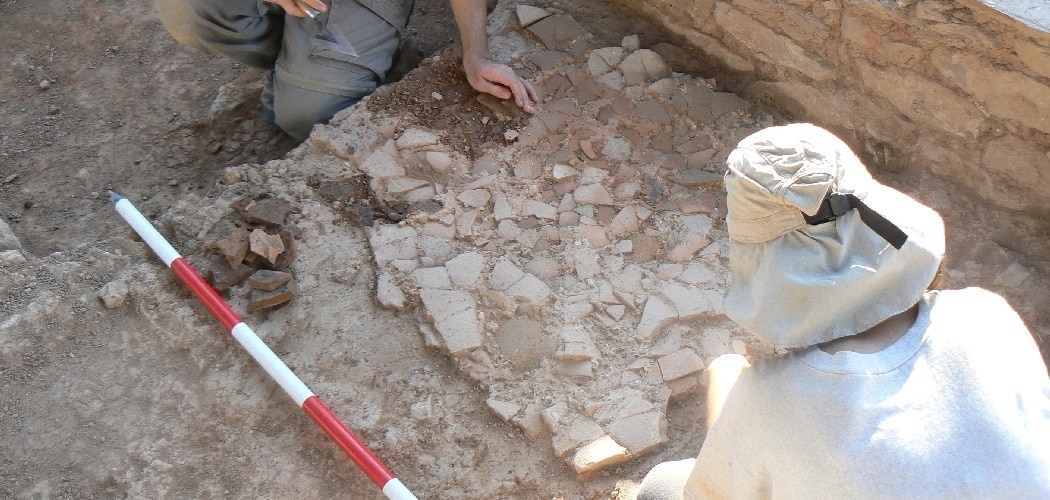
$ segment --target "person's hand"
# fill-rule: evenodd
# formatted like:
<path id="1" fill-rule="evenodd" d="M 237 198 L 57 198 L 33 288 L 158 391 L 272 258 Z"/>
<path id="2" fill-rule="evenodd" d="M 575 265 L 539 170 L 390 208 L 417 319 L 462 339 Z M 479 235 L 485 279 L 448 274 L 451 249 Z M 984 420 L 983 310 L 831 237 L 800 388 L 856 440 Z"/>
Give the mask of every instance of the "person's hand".
<path id="1" fill-rule="evenodd" d="M 493 95 L 501 99 L 507 99 L 513 97 L 515 102 L 521 109 L 530 114 L 535 113 L 534 103 L 538 101 L 537 94 L 531 83 L 517 75 L 514 70 L 505 65 L 497 63 L 485 58 L 465 58 L 463 62 L 466 75 L 470 84 L 475 90 Z"/>
<path id="2" fill-rule="evenodd" d="M 325 13 L 328 9 L 327 5 L 321 0 L 265 0 L 266 2 L 275 4 L 281 6 L 286 13 L 298 17 L 307 17 L 305 8 L 312 8 Z"/>

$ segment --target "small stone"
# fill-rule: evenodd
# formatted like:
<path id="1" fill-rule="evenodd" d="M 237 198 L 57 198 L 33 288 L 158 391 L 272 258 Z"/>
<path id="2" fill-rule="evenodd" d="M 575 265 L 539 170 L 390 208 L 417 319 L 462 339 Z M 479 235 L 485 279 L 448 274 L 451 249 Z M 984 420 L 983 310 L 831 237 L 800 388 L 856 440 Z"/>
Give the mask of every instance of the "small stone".
<path id="1" fill-rule="evenodd" d="M 253 290 L 251 296 L 251 301 L 247 307 L 249 313 L 265 309 L 273 308 L 286 303 L 295 298 L 299 292 L 298 284 L 293 278 L 284 285 L 273 291 Z"/>
<path id="2" fill-rule="evenodd" d="M 425 159 L 434 171 L 440 173 L 448 173 L 451 169 L 453 164 L 453 160 L 450 154 L 448 153 L 436 151 L 429 151 L 425 153 Z"/>
<path id="3" fill-rule="evenodd" d="M 527 27 L 543 19 L 552 15 L 551 12 L 541 8 L 528 5 L 518 4 L 516 7 L 516 14 L 519 22 L 519 26 L 523 28 Z"/>
<path id="4" fill-rule="evenodd" d="M 445 267 L 428 267 L 415 269 L 412 274 L 419 288 L 427 288 L 447 290 L 452 288 L 448 273 Z"/>
<path id="5" fill-rule="evenodd" d="M 129 288 L 126 282 L 118 279 L 110 282 L 105 285 L 99 290 L 98 295 L 107 309 L 112 309 L 119 307 L 124 303 L 129 292 Z"/>
<path id="6" fill-rule="evenodd" d="M 557 220 L 558 216 L 557 208 L 555 207 L 537 200 L 530 199 L 524 201 L 522 208 L 522 216 L 534 216 L 541 219 L 553 220 Z"/>
<path id="7" fill-rule="evenodd" d="M 583 205 L 593 204 L 594 205 L 612 205 L 614 201 L 611 194 L 600 184 L 589 184 L 577 187 L 573 193 L 575 199 L 578 204 Z"/>
<path id="8" fill-rule="evenodd" d="M 697 373 L 704 369 L 704 364 L 701 358 L 690 348 L 684 348 L 657 359 L 657 363 L 661 371 L 661 374 L 664 381 L 669 381 Z"/>
<path id="9" fill-rule="evenodd" d="M 627 460 L 629 456 L 628 450 L 616 442 L 612 437 L 604 436 L 580 448 L 573 457 L 572 465 L 577 474 L 584 475 L 601 469 L 619 464 Z"/>
<path id="10" fill-rule="evenodd" d="M 223 255 L 229 264 L 231 268 L 236 269 L 240 268 L 249 248 L 249 234 L 246 229 L 238 227 L 224 238 L 215 242 L 215 246 Z"/>
<path id="11" fill-rule="evenodd" d="M 284 244 L 280 236 L 276 234 L 270 234 L 261 229 L 254 229 L 250 235 L 249 239 L 251 252 L 266 259 L 272 264 L 276 262 L 277 256 L 285 250 Z"/>
<path id="12" fill-rule="evenodd" d="M 453 284 L 460 286 L 473 286 L 479 278 L 484 266 L 484 258 L 479 252 L 468 252 L 456 256 L 445 263 L 445 267 Z"/>
<path id="13" fill-rule="evenodd" d="M 399 149 L 419 149 L 428 146 L 436 145 L 439 140 L 437 134 L 417 128 L 409 128 L 403 132 L 397 140 L 396 144 Z"/>
<path id="14" fill-rule="evenodd" d="M 286 272 L 261 269 L 252 274 L 248 279 L 248 285 L 252 288 L 267 291 L 272 291 L 283 285 L 293 278 L 292 274 Z"/>
<path id="15" fill-rule="evenodd" d="M 628 35 L 623 38 L 621 42 L 621 46 L 624 51 L 628 52 L 632 52 L 637 51 L 640 47 L 640 40 L 638 35 Z"/>
<path id="16" fill-rule="evenodd" d="M 639 456 L 663 445 L 667 442 L 667 419 L 661 411 L 653 411 L 620 419 L 608 425 L 607 430 L 616 441 L 623 444 L 631 456 Z"/>
<path id="17" fill-rule="evenodd" d="M 484 208 L 488 203 L 491 197 L 491 193 L 486 189 L 473 189 L 462 192 L 457 198 L 460 201 L 466 205 L 475 208 Z"/>
<path id="18" fill-rule="evenodd" d="M 393 283 L 388 276 L 384 274 L 380 274 L 377 278 L 376 289 L 376 297 L 378 302 L 384 307 L 396 310 L 404 310 L 407 301 L 406 297 L 402 290 Z"/>
<path id="19" fill-rule="evenodd" d="M 636 329 L 637 336 L 646 339 L 651 339 L 665 327 L 677 321 L 679 316 L 676 308 L 664 300 L 656 296 L 651 296 L 646 302 L 643 311 L 642 316 Z"/>
<path id="20" fill-rule="evenodd" d="M 42 79 L 39 83 L 38 86 L 41 90 L 45 90 L 49 89 L 52 85 L 52 82 L 46 79 Z"/>
<path id="21" fill-rule="evenodd" d="M 604 433 L 600 425 L 588 417 L 578 416 L 566 427 L 555 433 L 552 442 L 556 456 L 563 457 L 569 452 L 585 444 L 593 441 L 603 436 Z"/>
<path id="22" fill-rule="evenodd" d="M 504 421 L 509 422 L 520 413 L 522 409 L 522 405 L 493 398 L 490 398 L 485 401 L 491 411 Z"/>
<path id="23" fill-rule="evenodd" d="M 667 254 L 666 258 L 672 262 L 681 262 L 689 259 L 698 252 L 707 246 L 710 242 L 706 237 L 690 233 L 682 236 L 681 240 Z"/>
<path id="24" fill-rule="evenodd" d="M 741 339 L 732 339 L 731 345 L 733 352 L 742 356 L 746 356 L 748 352 L 746 343 Z"/>
<path id="25" fill-rule="evenodd" d="M 660 79 L 665 77 L 670 76 L 670 69 L 659 54 L 649 49 L 640 49 L 625 57 L 619 67 L 623 75 L 623 81 L 626 86 L 636 85 L 647 81 Z"/>
<path id="26" fill-rule="evenodd" d="M 290 203 L 280 198 L 264 198 L 260 200 L 254 200 L 247 198 L 235 203 L 231 205 L 241 216 L 246 221 L 253 224 L 259 224 L 271 227 L 278 227 L 284 224 L 287 217 L 292 211 L 292 207 Z"/>
<path id="27" fill-rule="evenodd" d="M 437 101 L 441 101 L 443 100 L 443 96 L 440 93 L 436 92 L 432 92 L 431 97 Z"/>

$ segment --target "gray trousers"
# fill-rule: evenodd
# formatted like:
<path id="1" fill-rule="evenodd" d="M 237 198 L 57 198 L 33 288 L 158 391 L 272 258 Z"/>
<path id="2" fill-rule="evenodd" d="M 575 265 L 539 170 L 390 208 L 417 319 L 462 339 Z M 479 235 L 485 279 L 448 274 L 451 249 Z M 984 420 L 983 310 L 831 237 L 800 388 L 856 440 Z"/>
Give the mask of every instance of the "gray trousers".
<path id="1" fill-rule="evenodd" d="M 224 55 L 251 67 L 274 70 L 264 93 L 263 104 L 267 119 L 296 139 L 306 140 L 314 124 L 327 122 L 334 114 L 373 92 L 386 76 L 399 46 L 399 29 L 353 0 L 331 0 L 328 12 L 314 19 L 286 15 L 280 7 L 262 0 L 156 0 L 156 7 L 164 24 L 177 41 L 211 54 Z"/>

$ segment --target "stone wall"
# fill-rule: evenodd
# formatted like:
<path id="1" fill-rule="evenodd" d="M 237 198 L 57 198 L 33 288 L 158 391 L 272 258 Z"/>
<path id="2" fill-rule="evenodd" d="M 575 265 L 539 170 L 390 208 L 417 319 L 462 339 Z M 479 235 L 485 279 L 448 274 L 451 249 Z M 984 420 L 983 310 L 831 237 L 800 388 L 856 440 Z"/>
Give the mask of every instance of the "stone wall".
<path id="1" fill-rule="evenodd" d="M 896 171 L 922 167 L 943 178 L 959 182 L 1000 206 L 1038 216 L 1050 213 L 1050 34 L 1027 26 L 975 0 L 651 0 L 622 3 L 655 19 L 696 47 L 702 56 L 734 79 L 735 92 L 780 108 L 793 119 L 810 121 L 835 131 L 877 167 Z"/>

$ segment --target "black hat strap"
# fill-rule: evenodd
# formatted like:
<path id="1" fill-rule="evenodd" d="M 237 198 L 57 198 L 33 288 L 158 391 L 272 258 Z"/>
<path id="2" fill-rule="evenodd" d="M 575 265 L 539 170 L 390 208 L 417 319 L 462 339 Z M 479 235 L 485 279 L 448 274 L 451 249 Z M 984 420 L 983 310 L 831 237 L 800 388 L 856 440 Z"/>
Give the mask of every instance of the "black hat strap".
<path id="1" fill-rule="evenodd" d="M 900 228 L 873 210 L 853 194 L 833 193 L 824 199 L 817 213 L 812 216 L 802 213 L 808 225 L 818 225 L 834 220 L 853 209 L 857 209 L 863 222 L 899 251 L 909 237 Z"/>

